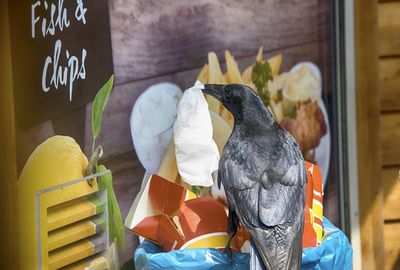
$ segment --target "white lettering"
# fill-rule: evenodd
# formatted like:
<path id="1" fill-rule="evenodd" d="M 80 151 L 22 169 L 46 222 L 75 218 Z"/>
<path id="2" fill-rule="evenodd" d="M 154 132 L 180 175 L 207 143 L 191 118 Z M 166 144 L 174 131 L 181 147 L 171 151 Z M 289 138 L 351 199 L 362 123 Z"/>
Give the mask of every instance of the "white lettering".
<path id="1" fill-rule="evenodd" d="M 75 12 L 75 16 L 77 20 L 78 21 L 82 21 L 84 25 L 85 23 L 86 25 L 86 17 L 85 17 L 87 10 L 87 8 L 85 8 L 83 3 L 82 0 L 77 0 L 77 6 Z"/>
<path id="2" fill-rule="evenodd" d="M 42 73 L 42 89 L 44 92 L 48 92 L 49 90 L 49 88 L 46 83 L 47 77 L 47 72 L 49 64 L 51 64 L 52 61 L 50 56 L 47 56 L 45 62 L 44 67 Z"/>
<path id="3" fill-rule="evenodd" d="M 60 30 L 63 31 L 64 25 L 67 29 L 69 27 L 70 23 L 67 16 L 67 9 L 65 8 L 63 8 L 63 0 L 59 0 L 58 5 L 58 15 L 56 21 L 56 25 L 58 25 Z"/>
<path id="4" fill-rule="evenodd" d="M 69 100 L 72 101 L 74 83 L 78 80 L 84 80 L 86 77 L 86 71 L 85 64 L 87 53 L 86 49 L 82 47 L 81 57 L 73 55 L 67 50 L 65 50 L 65 59 L 60 60 L 62 49 L 62 41 L 58 38 L 54 45 L 53 56 L 46 56 L 42 71 L 42 77 L 41 84 L 43 92 L 49 92 L 52 86 L 56 89 L 64 85 L 69 91 Z M 41 25 L 41 32 L 43 37 L 52 36 L 56 35 L 57 31 L 61 32 L 70 26 L 70 21 L 68 18 L 68 13 L 67 8 L 64 7 L 64 0 L 60 0 L 56 3 L 49 3 L 45 0 L 39 0 L 31 5 L 31 34 L 34 39 L 36 35 L 36 24 Z M 75 19 L 86 25 L 86 17 L 87 9 L 84 4 L 84 0 L 76 0 Z M 37 7 L 41 7 L 40 11 Z M 66 66 L 62 64 L 66 62 Z"/>
<path id="5" fill-rule="evenodd" d="M 67 86 L 69 93 L 69 100 L 72 101 L 73 92 L 73 88 L 75 81 L 79 79 L 83 80 L 86 78 L 85 59 L 86 61 L 87 52 L 83 47 L 81 55 L 81 62 L 78 57 L 70 54 L 69 50 L 65 50 L 65 55 L 67 63 L 67 66 L 63 66 L 60 64 L 60 57 L 62 48 L 62 44 L 61 40 L 57 40 L 55 44 L 53 58 L 49 57 L 51 56 L 46 57 L 42 73 L 42 89 L 44 92 L 48 92 L 52 84 L 57 90 L 61 86 Z M 50 67 L 51 69 L 51 78 L 49 84 L 47 82 L 47 75 Z"/>
<path id="6" fill-rule="evenodd" d="M 31 25 L 32 23 L 31 28 L 32 38 L 35 38 L 35 25 L 40 19 L 40 17 L 36 17 L 35 13 L 35 9 L 36 7 L 41 5 L 40 1 L 38 1 L 32 5 L 31 8 Z"/>
<path id="7" fill-rule="evenodd" d="M 54 54 L 53 67 L 53 72 L 50 83 L 51 83 L 52 85 L 53 83 L 57 90 L 58 89 L 59 77 L 57 70 L 58 70 L 58 65 L 60 54 L 62 44 L 61 40 L 58 39 L 55 44 Z M 62 76 L 62 71 L 61 74 Z"/>
<path id="8" fill-rule="evenodd" d="M 68 13 L 67 8 L 64 7 L 64 0 L 58 0 L 57 4 L 53 3 L 50 4 L 46 1 L 41 1 L 39 0 L 31 6 L 32 33 L 32 38 L 35 38 L 35 25 L 41 21 L 41 30 L 43 38 L 49 35 L 55 36 L 57 29 L 61 32 L 66 28 L 70 27 L 70 21 L 68 18 Z M 42 10 L 41 8 L 42 14 L 45 13 L 48 15 L 36 16 L 35 10 L 39 5 L 40 7 L 43 2 Z M 82 6 L 83 12 L 83 17 L 84 17 L 86 10 Z M 84 24 L 87 21 L 83 18 Z"/>

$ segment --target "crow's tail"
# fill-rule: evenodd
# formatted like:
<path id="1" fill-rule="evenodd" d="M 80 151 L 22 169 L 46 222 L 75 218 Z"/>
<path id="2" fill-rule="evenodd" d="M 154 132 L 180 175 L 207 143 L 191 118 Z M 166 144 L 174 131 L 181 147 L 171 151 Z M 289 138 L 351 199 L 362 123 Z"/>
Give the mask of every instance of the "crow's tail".
<path id="1" fill-rule="evenodd" d="M 266 270 L 266 269 L 263 262 L 261 257 L 253 241 L 251 241 L 251 245 L 250 260 L 250 270 Z"/>

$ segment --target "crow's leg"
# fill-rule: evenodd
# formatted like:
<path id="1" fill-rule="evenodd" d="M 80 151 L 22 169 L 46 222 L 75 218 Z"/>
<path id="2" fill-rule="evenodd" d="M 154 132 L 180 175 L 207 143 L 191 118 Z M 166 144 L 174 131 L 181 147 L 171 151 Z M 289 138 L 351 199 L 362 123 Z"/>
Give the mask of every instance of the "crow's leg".
<path id="1" fill-rule="evenodd" d="M 227 254 L 228 260 L 230 264 L 232 260 L 232 251 L 230 245 L 231 245 L 231 241 L 235 235 L 237 231 L 237 229 L 239 222 L 238 218 L 235 212 L 230 209 L 229 210 L 227 226 L 228 224 L 228 233 L 229 239 L 225 248 L 224 253 Z"/>

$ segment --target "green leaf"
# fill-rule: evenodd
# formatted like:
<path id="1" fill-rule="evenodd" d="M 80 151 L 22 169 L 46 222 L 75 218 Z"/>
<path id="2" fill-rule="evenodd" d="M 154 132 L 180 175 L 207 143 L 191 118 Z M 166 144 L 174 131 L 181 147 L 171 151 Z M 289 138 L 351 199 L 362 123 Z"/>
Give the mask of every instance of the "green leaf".
<path id="1" fill-rule="evenodd" d="M 196 194 L 196 195 L 201 196 L 209 195 L 209 188 L 200 186 L 191 186 L 191 191 Z"/>
<path id="2" fill-rule="evenodd" d="M 267 82 L 273 78 L 272 76 L 272 72 L 269 64 L 266 60 L 265 62 L 256 62 L 252 69 L 252 73 L 251 78 L 252 76 L 252 81 L 257 88 L 258 92 L 259 92 L 264 88 L 267 86 Z"/>
<path id="3" fill-rule="evenodd" d="M 284 110 L 283 116 L 284 115 L 286 117 L 293 118 L 294 120 L 297 116 L 297 109 L 295 105 L 291 105 L 287 106 Z"/>
<path id="4" fill-rule="evenodd" d="M 100 132 L 102 117 L 103 112 L 107 102 L 110 94 L 113 87 L 114 78 L 113 74 L 105 84 L 98 92 L 95 97 L 93 102 L 92 113 L 92 135 L 94 140 L 97 138 Z"/>
<path id="5" fill-rule="evenodd" d="M 283 100 L 283 93 L 282 89 L 279 89 L 277 92 L 277 97 L 276 102 L 279 102 Z"/>
<path id="6" fill-rule="evenodd" d="M 98 182 L 100 189 L 107 189 L 108 209 L 108 218 L 109 230 L 110 238 L 117 241 L 123 250 L 125 249 L 125 242 L 124 227 L 120 210 L 119 205 L 114 192 L 112 180 L 112 174 L 110 173 L 99 177 Z M 96 167 L 97 173 L 103 172 L 107 170 L 107 169 L 104 165 L 100 165 Z"/>

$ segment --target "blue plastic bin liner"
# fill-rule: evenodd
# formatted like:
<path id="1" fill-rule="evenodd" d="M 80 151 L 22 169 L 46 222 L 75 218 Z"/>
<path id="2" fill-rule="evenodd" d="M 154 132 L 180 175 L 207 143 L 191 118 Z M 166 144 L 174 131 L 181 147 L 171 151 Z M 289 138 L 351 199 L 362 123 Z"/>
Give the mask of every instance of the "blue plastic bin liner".
<path id="1" fill-rule="evenodd" d="M 134 256 L 135 268 L 138 270 L 146 269 L 153 270 L 159 269 L 178 270 L 223 270 L 227 269 L 242 270 L 248 270 L 250 257 L 248 253 L 234 253 L 233 256 L 232 264 L 228 264 L 226 255 L 218 249 L 190 249 L 167 252 L 163 252 L 161 247 L 145 240 L 137 249 Z M 320 270 L 343 270 L 352 269 L 352 249 L 345 234 L 337 228 L 324 217 L 323 222 L 325 233 L 322 244 L 315 248 L 307 248 L 303 250 L 301 270 L 307 270 L 311 269 Z"/>
<path id="2" fill-rule="evenodd" d="M 337 270 L 341 269 L 345 270 L 352 269 L 352 249 L 346 236 L 343 232 L 334 226 L 330 221 L 323 217 L 324 235 L 323 240 L 321 244 L 314 248 L 307 248 L 303 250 L 301 270 L 325 270 L 332 269 Z"/>

